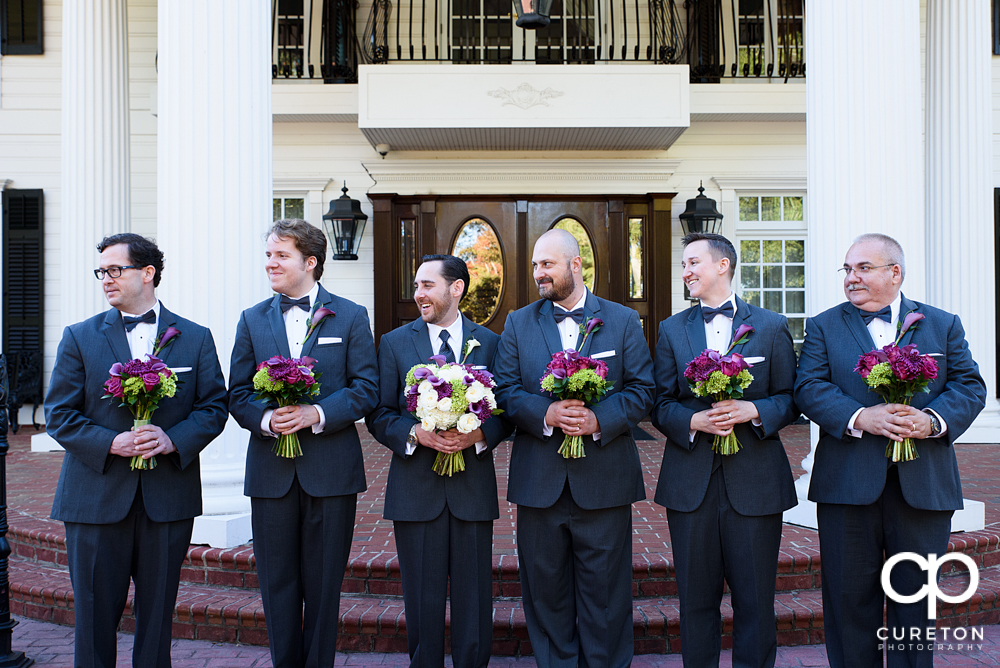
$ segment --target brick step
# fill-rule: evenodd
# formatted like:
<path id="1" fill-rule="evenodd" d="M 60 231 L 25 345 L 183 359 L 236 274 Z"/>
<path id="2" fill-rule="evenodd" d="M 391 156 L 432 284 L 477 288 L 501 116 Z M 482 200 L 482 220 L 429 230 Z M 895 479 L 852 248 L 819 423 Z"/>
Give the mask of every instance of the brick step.
<path id="1" fill-rule="evenodd" d="M 251 545 L 227 549 L 191 546 L 181 572 L 182 583 L 254 589 L 259 588 Z M 8 537 L 14 555 L 30 562 L 65 568 L 67 563 L 62 523 L 21 516 L 14 518 Z M 398 559 L 393 551 L 351 553 L 342 590 L 346 593 L 376 596 L 402 596 Z M 779 555 L 776 583 L 777 592 L 820 588 L 820 563 L 818 545 L 782 549 Z M 637 597 L 672 596 L 677 594 L 674 570 L 668 553 L 638 553 L 633 555 L 633 595 Z M 961 551 L 973 558 L 982 569 L 1000 564 L 1000 534 L 993 530 L 953 535 L 948 551 Z M 493 559 L 493 593 L 495 597 L 521 597 L 517 556 L 494 554 Z M 946 568 L 955 568 L 953 561 Z"/>
<path id="2" fill-rule="evenodd" d="M 173 637 L 261 645 L 268 643 L 259 592 L 251 589 L 181 583 L 173 628 Z M 341 602 L 339 648 L 348 651 L 379 652 L 406 652 L 405 618 L 401 598 L 392 596 L 374 596 L 345 593 Z M 17 615 L 67 625 L 74 623 L 73 598 L 68 571 L 15 557 L 10 560 L 11 611 Z M 635 598 L 633 612 L 636 654 L 679 652 L 679 603 L 675 596 Z M 814 589 L 779 592 L 774 605 L 779 644 L 785 646 L 820 643 L 823 639 L 823 620 L 820 590 Z M 1000 565 L 981 569 L 979 590 L 968 602 L 955 606 L 939 603 L 939 626 L 968 626 L 1000 623 Z M 493 608 L 494 629 L 493 654 L 509 656 L 526 655 L 532 653 L 519 598 L 496 598 Z M 951 574 L 941 579 L 942 590 L 955 594 L 965 589 L 968 574 Z M 723 597 L 723 647 L 731 646 L 732 614 L 728 596 Z M 134 630 L 131 593 L 120 628 L 128 633 Z"/>

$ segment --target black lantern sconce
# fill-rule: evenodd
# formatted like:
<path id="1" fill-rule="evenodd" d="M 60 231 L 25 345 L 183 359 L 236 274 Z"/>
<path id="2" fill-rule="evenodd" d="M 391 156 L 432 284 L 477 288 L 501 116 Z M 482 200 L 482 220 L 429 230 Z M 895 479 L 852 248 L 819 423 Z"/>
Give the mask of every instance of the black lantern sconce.
<path id="1" fill-rule="evenodd" d="M 553 0 L 512 0 L 516 11 L 517 17 L 516 25 L 524 29 L 533 30 L 546 27 L 550 24 L 550 16 Z"/>
<path id="2" fill-rule="evenodd" d="M 717 209 L 715 200 L 705 196 L 702 184 L 698 187 L 699 195 L 692 199 L 687 200 L 685 211 L 679 215 L 684 235 L 696 232 L 711 233 L 718 234 L 721 230 L 723 216 Z"/>
<path id="3" fill-rule="evenodd" d="M 331 200 L 329 210 L 323 217 L 323 225 L 333 248 L 333 260 L 358 260 L 357 253 L 368 216 L 362 212 L 360 201 L 349 198 L 346 183 L 342 189 L 343 195 L 335 200 Z"/>

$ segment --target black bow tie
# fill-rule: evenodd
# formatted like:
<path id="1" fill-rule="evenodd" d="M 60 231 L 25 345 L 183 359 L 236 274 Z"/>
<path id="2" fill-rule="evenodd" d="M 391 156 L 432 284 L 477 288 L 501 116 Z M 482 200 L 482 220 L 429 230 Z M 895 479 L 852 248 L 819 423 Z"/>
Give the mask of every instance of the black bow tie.
<path id="1" fill-rule="evenodd" d="M 707 323 L 712 321 L 716 315 L 721 314 L 731 319 L 734 317 L 735 311 L 732 301 L 728 301 L 716 308 L 702 306 L 702 315 L 705 323 Z"/>
<path id="2" fill-rule="evenodd" d="M 582 324 L 584 317 L 584 312 L 583 308 L 576 309 L 571 311 L 567 311 L 561 308 L 554 308 L 553 312 L 553 316 L 557 324 L 562 323 L 567 318 L 571 318 L 578 324 Z"/>
<path id="3" fill-rule="evenodd" d="M 876 318 L 880 318 L 887 323 L 891 323 L 892 318 L 891 311 L 891 306 L 887 306 L 876 312 L 865 311 L 860 309 L 858 311 L 867 326 Z"/>
<path id="4" fill-rule="evenodd" d="M 154 310 L 151 309 L 141 316 L 123 316 L 123 320 L 126 332 L 131 332 L 139 323 L 143 322 L 152 324 L 156 324 L 156 316 Z"/>
<path id="5" fill-rule="evenodd" d="M 297 307 L 308 312 L 310 309 L 310 299 L 308 295 L 296 300 L 292 299 L 286 295 L 281 295 L 280 303 L 280 307 L 283 314 L 293 307 Z"/>

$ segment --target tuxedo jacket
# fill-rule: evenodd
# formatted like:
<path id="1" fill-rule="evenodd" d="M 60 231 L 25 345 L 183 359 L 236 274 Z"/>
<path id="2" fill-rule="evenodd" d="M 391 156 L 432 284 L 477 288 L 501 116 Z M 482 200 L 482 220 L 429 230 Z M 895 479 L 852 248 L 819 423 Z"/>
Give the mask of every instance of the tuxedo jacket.
<path id="1" fill-rule="evenodd" d="M 806 416 L 821 427 L 811 478 L 809 499 L 821 503 L 865 505 L 875 502 L 882 494 L 890 461 L 885 455 L 888 438 L 864 432 L 860 439 L 847 435 L 847 426 L 856 410 L 884 402 L 854 370 L 860 356 L 876 348 L 870 333 L 856 308 L 847 301 L 807 320 L 805 341 L 802 348 L 795 389 L 796 402 Z M 915 344 L 921 354 L 933 354 L 939 366 L 938 377 L 929 383 L 929 393 L 916 393 L 911 404 L 918 409 L 931 408 L 945 420 L 948 429 L 942 437 L 916 440 L 917 460 L 896 463 L 904 499 L 913 508 L 932 510 L 954 510 L 963 508 L 960 478 L 953 443 L 968 428 L 985 405 L 986 387 L 968 347 L 959 317 L 902 296 L 899 322 L 908 312 L 916 311 L 926 316 L 904 335 L 899 345 Z"/>
<path id="2" fill-rule="evenodd" d="M 367 488 L 359 435 L 355 423 L 375 407 L 378 396 L 378 379 L 374 344 L 366 309 L 348 300 L 331 294 L 320 285 L 316 300 L 336 314 L 322 320 L 303 346 L 301 355 L 317 359 L 313 372 L 319 374 L 320 393 L 307 401 L 322 407 L 326 420 L 323 432 L 315 435 L 310 427 L 297 431 L 303 454 L 295 458 L 280 457 L 273 452 L 276 438 L 262 435 L 261 422 L 266 409 L 277 408 L 277 403 L 254 399 L 253 376 L 259 363 L 276 355 L 290 358 L 290 352 L 279 294 L 244 311 L 238 324 L 230 371 L 229 410 L 239 424 L 250 432 L 247 456 L 244 493 L 251 497 L 280 498 L 286 494 L 296 476 L 303 490 L 311 496 L 336 496 L 362 492 Z"/>
<path id="3" fill-rule="evenodd" d="M 66 449 L 52 511 L 52 519 L 87 524 L 111 524 L 123 520 L 133 504 L 140 482 L 145 511 L 152 521 L 165 522 L 189 519 L 202 513 L 199 453 L 223 430 L 227 417 L 225 384 L 210 330 L 172 313 L 161 303 L 157 331 L 161 333 L 171 326 L 181 331 L 158 356 L 176 372 L 179 381 L 175 396 L 162 399 L 152 417 L 152 423 L 162 428 L 177 449 L 173 454 L 156 456 L 157 466 L 152 470 L 131 471 L 130 458 L 108 454 L 115 436 L 133 428 L 133 415 L 115 399 L 101 399 L 112 365 L 132 359 L 120 312 L 114 308 L 66 328 L 59 346 L 45 405 L 47 432 Z"/>
<path id="4" fill-rule="evenodd" d="M 488 521 L 499 517 L 498 495 L 492 451 L 512 431 L 500 414 L 492 417 L 481 426 L 489 449 L 477 456 L 474 445 L 463 452 L 466 470 L 450 477 L 439 475 L 431 469 L 438 451 L 418 445 L 412 456 L 406 454 L 406 441 L 412 427 L 420 422 L 405 408 L 406 373 L 416 364 L 426 363 L 433 354 L 427 326 L 421 318 L 383 335 L 379 347 L 379 405 L 365 420 L 374 438 L 393 451 L 385 496 L 384 517 L 391 520 L 408 521 L 430 521 L 439 516 L 446 504 L 453 516 L 466 521 Z M 472 322 L 463 315 L 462 359 L 467 341 L 474 338 L 481 344 L 469 355 L 467 363 L 491 371 L 499 339 L 497 334 Z"/>
<path id="5" fill-rule="evenodd" d="M 756 516 L 780 513 L 797 503 L 790 466 L 778 432 L 799 416 L 792 397 L 797 362 L 785 316 L 749 305 L 737 296 L 732 331 L 746 323 L 754 328 L 746 343 L 738 345 L 732 351 L 747 357 L 763 357 L 749 369 L 754 379 L 742 399 L 752 402 L 758 410 L 761 426 L 748 423 L 736 425 L 734 432 L 743 447 L 737 453 L 721 457 L 727 494 L 734 509 L 744 515 Z M 654 500 L 665 507 L 682 512 L 693 512 L 703 501 L 713 468 L 712 434 L 697 431 L 692 442 L 689 437 L 690 420 L 695 413 L 712 407 L 712 397 L 695 397 L 683 374 L 688 363 L 706 349 L 706 335 L 701 306 L 696 305 L 661 322 L 655 360 L 657 395 L 652 417 L 653 424 L 667 437 L 661 469 Z"/>
<path id="6" fill-rule="evenodd" d="M 645 498 L 639 455 L 631 430 L 652 408 L 654 388 L 651 360 L 638 315 L 633 309 L 596 297 L 588 291 L 585 303 L 585 322 L 594 317 L 601 318 L 605 324 L 589 337 L 581 351 L 586 356 L 599 356 L 608 366 L 607 380 L 614 388 L 597 403 L 590 405 L 600 424 L 600 442 L 584 436 L 585 458 L 565 459 L 557 451 L 565 435 L 557 427 L 550 436 L 543 435 L 544 417 L 549 405 L 557 399 L 541 389 L 540 382 L 553 353 L 562 350 L 560 335 L 553 317 L 553 303 L 549 300 L 539 300 L 508 315 L 495 362 L 499 405 L 516 428 L 511 457 L 507 499 L 512 503 L 538 508 L 548 508 L 558 500 L 568 481 L 574 501 L 583 509 L 600 509 L 626 505 Z"/>

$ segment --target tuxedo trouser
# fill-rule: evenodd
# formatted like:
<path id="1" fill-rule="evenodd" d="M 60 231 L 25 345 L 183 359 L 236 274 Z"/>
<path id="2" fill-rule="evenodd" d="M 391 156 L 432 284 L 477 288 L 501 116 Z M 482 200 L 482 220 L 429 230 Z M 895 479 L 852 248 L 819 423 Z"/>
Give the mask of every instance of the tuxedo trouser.
<path id="1" fill-rule="evenodd" d="M 882 666 L 882 644 L 886 645 L 887 664 L 892 668 L 933 666 L 933 642 L 923 642 L 923 638 L 911 640 L 911 629 L 934 628 L 935 622 L 926 615 L 927 599 L 903 605 L 885 597 L 880 579 L 884 560 L 900 552 L 913 552 L 926 559 L 929 554 L 943 555 L 948 549 L 952 511 L 935 511 L 912 508 L 903 498 L 896 465 L 887 472 L 886 485 L 880 498 L 870 505 L 817 504 L 822 568 L 822 586 L 825 635 L 828 658 L 831 668 L 870 668 Z M 891 575 L 892 586 L 899 595 L 912 595 L 927 585 L 928 573 L 911 561 L 905 560 L 895 566 Z M 893 629 L 905 634 L 905 641 L 881 640 L 876 635 L 882 626 L 884 602 L 889 639 L 893 637 Z"/>
<path id="2" fill-rule="evenodd" d="M 67 554 L 74 595 L 75 639 L 75 665 L 79 668 L 116 668 L 117 629 L 127 601 L 130 578 L 135 582 L 133 610 L 136 621 L 132 663 L 136 668 L 169 668 L 172 622 L 179 583 L 181 565 L 188 551 L 193 527 L 193 519 L 164 522 L 153 521 L 146 514 L 140 485 L 131 509 L 122 521 L 110 524 L 65 523 Z"/>
<path id="3" fill-rule="evenodd" d="M 357 494 L 316 498 L 303 491 L 296 476 L 287 494 L 279 499 L 251 497 L 253 545 L 272 660 L 274 668 L 328 668 L 334 666 L 340 606 L 340 595 L 354 530 Z"/>
<path id="4" fill-rule="evenodd" d="M 756 516 L 742 515 L 733 509 L 727 494 L 724 472 L 720 461 L 710 477 L 705 497 L 699 507 L 691 512 L 667 511 L 669 529 L 680 603 L 680 628 L 682 657 L 685 668 L 705 668 L 719 666 L 721 646 L 721 606 L 724 581 L 729 583 L 733 612 L 733 668 L 772 668 L 775 664 L 777 644 L 774 608 L 777 561 L 781 536 L 781 513 Z"/>
<path id="5" fill-rule="evenodd" d="M 394 521 L 393 525 L 401 575 L 406 621 L 406 631 L 411 668 L 440 668 L 444 667 L 445 607 L 450 576 L 451 592 L 451 654 L 454 668 L 484 668 L 489 664 L 492 642 L 492 553 L 493 521 L 466 521 L 456 518 L 447 506 L 438 517 L 428 522 Z"/>
<path id="6" fill-rule="evenodd" d="M 537 508 L 519 505 L 517 511 L 517 539 L 523 606 L 532 649 L 539 668 L 617 668 L 630 665 L 634 649 L 632 610 L 632 522 L 630 505 L 591 510 L 580 508 L 573 499 L 568 483 L 553 507 Z"/>

